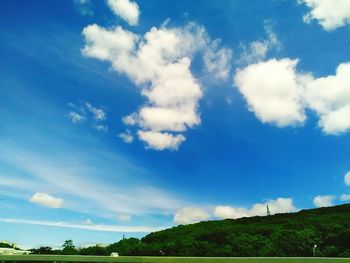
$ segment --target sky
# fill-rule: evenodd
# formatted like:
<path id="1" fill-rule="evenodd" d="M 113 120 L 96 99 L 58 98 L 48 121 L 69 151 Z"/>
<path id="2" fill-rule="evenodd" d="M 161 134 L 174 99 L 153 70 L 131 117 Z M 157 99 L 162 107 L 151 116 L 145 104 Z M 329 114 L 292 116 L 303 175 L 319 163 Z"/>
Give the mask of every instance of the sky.
<path id="1" fill-rule="evenodd" d="M 58 248 L 69 238 L 78 246 L 113 243 L 125 237 L 142 237 L 151 232 L 182 224 L 258 215 L 265 216 L 267 204 L 272 214 L 347 203 L 350 199 L 350 0 L 275 0 L 253 1 L 226 0 L 220 1 L 93 0 L 35 1 L 3 0 L 0 11 L 0 239 L 15 243 L 24 249 L 46 245 Z"/>

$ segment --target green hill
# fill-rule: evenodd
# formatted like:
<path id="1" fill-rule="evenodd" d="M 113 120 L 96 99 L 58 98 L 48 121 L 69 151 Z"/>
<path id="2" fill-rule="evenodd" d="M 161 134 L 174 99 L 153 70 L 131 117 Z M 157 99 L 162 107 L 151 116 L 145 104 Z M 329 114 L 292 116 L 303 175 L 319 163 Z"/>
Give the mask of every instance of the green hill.
<path id="1" fill-rule="evenodd" d="M 291 256 L 298 257 L 307 257 L 313 255 L 313 246 L 317 244 L 316 256 L 339 257 L 350 257 L 350 204 L 333 207 L 305 210 L 295 213 L 278 214 L 270 216 L 260 216 L 245 218 L 202 222 L 189 225 L 182 225 L 165 230 L 149 234 L 140 240 L 136 238 L 123 239 L 106 247 L 96 246 L 77 249 L 71 240 L 66 240 L 64 249 L 54 251 L 50 248 L 44 247 L 32 250 L 34 254 L 66 254 L 97 255 L 108 255 L 112 252 L 117 252 L 122 256 L 182 256 L 235 257 L 287 257 Z"/>
<path id="2" fill-rule="evenodd" d="M 141 244 L 143 254 L 154 255 L 164 254 L 170 256 L 313 256 L 313 246 L 317 244 L 316 255 L 321 256 L 331 256 L 350 257 L 350 204 L 331 207 L 305 210 L 295 213 L 278 214 L 270 216 L 244 218 L 202 222 L 195 224 L 175 227 L 162 231 L 152 233 L 143 238 Z"/>

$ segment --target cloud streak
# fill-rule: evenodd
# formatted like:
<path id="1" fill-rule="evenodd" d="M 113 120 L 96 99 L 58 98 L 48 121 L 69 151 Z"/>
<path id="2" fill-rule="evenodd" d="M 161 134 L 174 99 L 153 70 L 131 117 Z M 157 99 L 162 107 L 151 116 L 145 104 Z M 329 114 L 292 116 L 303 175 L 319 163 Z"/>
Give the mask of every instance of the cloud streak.
<path id="1" fill-rule="evenodd" d="M 73 152 L 67 155 L 67 151 L 63 150 L 65 157 L 59 156 L 61 150 L 55 146 L 55 153 L 48 158 L 48 153 L 43 156 L 37 153 L 21 151 L 16 153 L 12 150 L 5 150 L 3 146 L 0 155 L 0 159 L 9 166 L 17 170 L 15 177 L 10 174 L 6 175 L 5 173 L 0 174 L 0 184 L 8 188 L 16 189 L 31 195 L 34 193 L 52 193 L 53 197 L 59 196 L 64 200 L 64 208 L 83 213 L 93 214 L 100 217 L 115 218 L 115 214 L 125 214 L 143 216 L 151 214 L 161 214 L 167 211 L 174 211 L 183 205 L 183 200 L 151 185 L 140 182 L 136 183 L 136 174 L 144 173 L 134 167 L 124 168 L 120 164 L 120 160 L 116 155 L 108 156 L 108 154 L 99 152 L 102 159 L 96 158 L 92 160 L 81 153 Z M 51 200 L 48 195 L 40 194 L 33 195 L 32 201 L 42 204 L 57 206 L 59 200 L 53 199 Z M 122 173 L 119 177 L 114 175 L 112 185 L 110 175 L 116 168 Z M 71 157 L 76 154 L 80 155 L 79 160 Z M 92 161 L 95 166 L 88 165 Z M 53 204 L 50 200 L 56 202 L 56 205 Z M 126 175 L 128 180 L 124 179 Z M 63 206 L 60 202 L 60 207 Z"/>
<path id="2" fill-rule="evenodd" d="M 163 227 L 141 226 L 133 226 L 113 225 L 109 225 L 93 224 L 89 220 L 89 224 L 83 223 L 81 224 L 62 221 L 50 221 L 32 220 L 12 218 L 0 218 L 0 222 L 6 223 L 17 224 L 37 225 L 44 226 L 79 229 L 95 231 L 106 232 L 114 232 L 137 233 L 148 233 L 161 230 L 169 228 L 165 226 Z"/>

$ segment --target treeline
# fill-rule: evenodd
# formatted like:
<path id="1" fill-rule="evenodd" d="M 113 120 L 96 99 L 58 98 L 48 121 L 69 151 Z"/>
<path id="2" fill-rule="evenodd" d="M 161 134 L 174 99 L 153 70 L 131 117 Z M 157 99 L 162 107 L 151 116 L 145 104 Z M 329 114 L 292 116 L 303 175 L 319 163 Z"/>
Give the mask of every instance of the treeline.
<path id="1" fill-rule="evenodd" d="M 178 256 L 280 256 L 313 256 L 314 252 L 316 256 L 339 257 L 350 257 L 350 205 L 342 205 L 333 207 L 305 210 L 295 213 L 279 214 L 271 216 L 243 218 L 234 220 L 230 219 L 219 221 L 208 221 L 190 225 L 173 227 L 173 228 L 149 234 L 140 240 L 135 238 L 124 239 L 105 247 L 95 246 L 77 249 L 71 241 L 65 244 L 60 254 L 103 255 L 109 255 L 113 252 L 117 252 L 121 255 Z M 46 252 L 40 250 L 33 250 L 34 253 Z"/>
<path id="2" fill-rule="evenodd" d="M 5 248 L 18 249 L 14 243 L 10 243 L 2 241 L 1 243 L 0 241 L 0 248 Z"/>

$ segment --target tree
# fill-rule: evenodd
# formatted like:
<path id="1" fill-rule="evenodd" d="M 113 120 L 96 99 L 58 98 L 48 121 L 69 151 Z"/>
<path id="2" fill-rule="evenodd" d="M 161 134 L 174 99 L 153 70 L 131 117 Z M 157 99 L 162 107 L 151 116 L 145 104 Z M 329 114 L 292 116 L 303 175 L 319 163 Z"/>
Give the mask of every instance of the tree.
<path id="1" fill-rule="evenodd" d="M 32 253 L 35 254 L 54 254 L 54 252 L 51 247 L 47 246 L 42 246 L 36 249 L 31 249 Z"/>
<path id="2" fill-rule="evenodd" d="M 0 242 L 0 247 L 3 248 L 15 248 L 15 245 L 14 244 L 10 244 L 6 242 Z"/>
<path id="3" fill-rule="evenodd" d="M 101 256 L 108 255 L 106 248 L 101 246 L 95 245 L 96 246 L 85 247 L 87 248 L 82 248 L 79 250 L 79 254 L 82 255 L 97 255 Z"/>
<path id="4" fill-rule="evenodd" d="M 78 254 L 78 252 L 74 245 L 72 240 L 66 240 L 62 246 L 63 247 L 62 254 L 65 255 L 74 255 Z"/>

